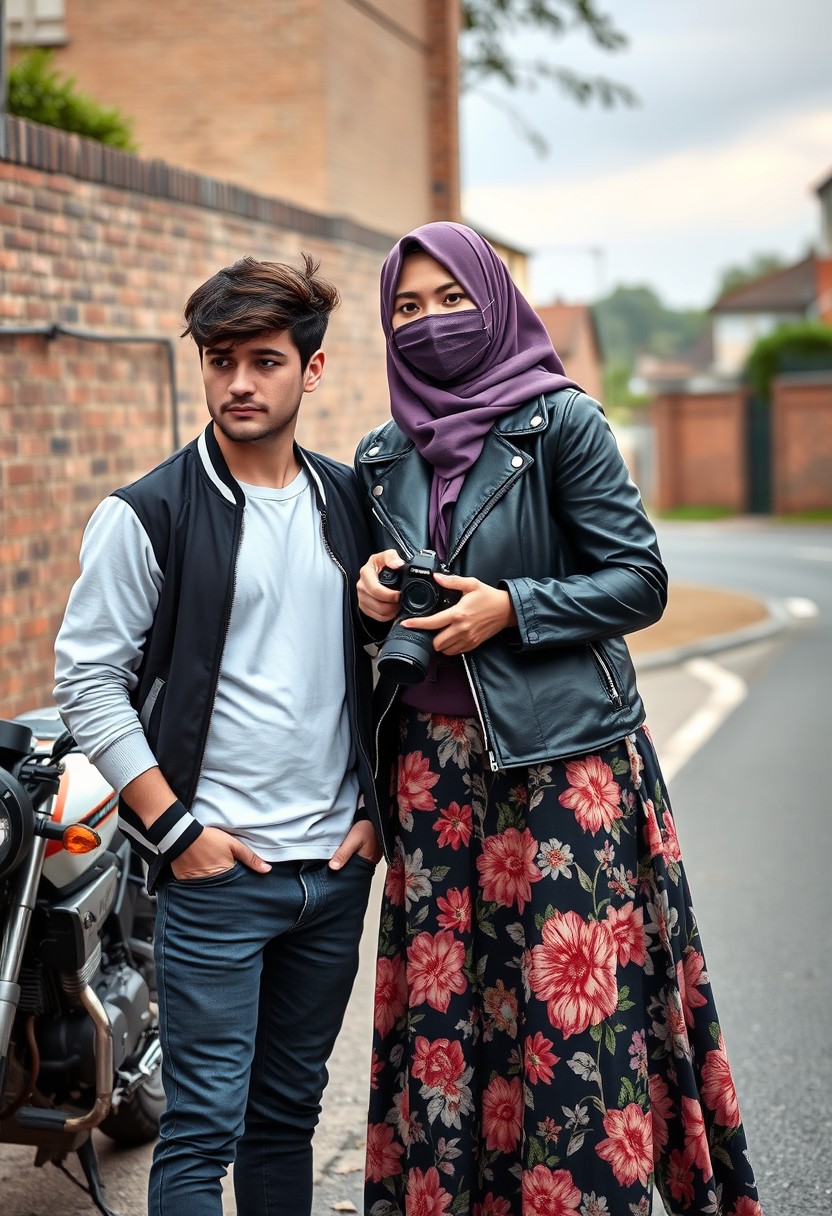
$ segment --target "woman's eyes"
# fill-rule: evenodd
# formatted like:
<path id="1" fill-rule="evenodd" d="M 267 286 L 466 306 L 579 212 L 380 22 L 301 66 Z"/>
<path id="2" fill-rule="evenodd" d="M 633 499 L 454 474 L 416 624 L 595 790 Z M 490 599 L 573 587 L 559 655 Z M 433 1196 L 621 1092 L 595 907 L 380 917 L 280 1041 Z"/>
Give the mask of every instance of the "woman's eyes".
<path id="1" fill-rule="evenodd" d="M 446 294 L 442 299 L 442 305 L 445 307 L 454 307 L 460 303 L 468 299 L 467 295 L 461 291 L 453 291 Z M 420 309 L 420 305 L 415 301 L 405 301 L 399 306 L 398 311 L 401 315 L 408 316 L 414 316 Z"/>

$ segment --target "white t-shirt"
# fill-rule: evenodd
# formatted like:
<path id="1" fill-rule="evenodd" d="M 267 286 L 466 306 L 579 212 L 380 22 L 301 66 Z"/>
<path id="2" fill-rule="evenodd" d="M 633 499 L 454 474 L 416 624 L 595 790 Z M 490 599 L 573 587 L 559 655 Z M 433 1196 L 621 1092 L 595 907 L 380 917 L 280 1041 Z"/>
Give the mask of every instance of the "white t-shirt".
<path id="1" fill-rule="evenodd" d="M 193 812 L 202 824 L 229 829 L 268 861 L 329 856 L 350 829 L 357 803 L 358 787 L 346 699 L 342 618 L 343 576 L 326 551 L 318 512 L 307 473 L 303 469 L 289 486 L 277 489 L 241 484 L 246 500 L 231 616 Z"/>

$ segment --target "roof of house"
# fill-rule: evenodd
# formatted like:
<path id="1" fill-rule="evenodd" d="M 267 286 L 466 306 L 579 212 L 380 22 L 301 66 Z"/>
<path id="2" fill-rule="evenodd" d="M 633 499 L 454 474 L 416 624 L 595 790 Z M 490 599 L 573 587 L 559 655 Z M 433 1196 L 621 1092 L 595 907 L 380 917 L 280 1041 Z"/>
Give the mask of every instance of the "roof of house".
<path id="1" fill-rule="evenodd" d="M 588 305 L 557 302 L 546 306 L 537 306 L 535 310 L 549 333 L 552 343 L 562 360 L 566 361 L 571 353 L 575 351 L 581 324 L 588 323 L 593 341 L 600 359 L 601 355 L 601 344 L 592 308 Z"/>
<path id="2" fill-rule="evenodd" d="M 711 313 L 762 312 L 792 312 L 805 313 L 816 300 L 815 254 L 811 254 L 799 263 L 769 273 L 728 291 L 718 298 L 711 308 Z"/>

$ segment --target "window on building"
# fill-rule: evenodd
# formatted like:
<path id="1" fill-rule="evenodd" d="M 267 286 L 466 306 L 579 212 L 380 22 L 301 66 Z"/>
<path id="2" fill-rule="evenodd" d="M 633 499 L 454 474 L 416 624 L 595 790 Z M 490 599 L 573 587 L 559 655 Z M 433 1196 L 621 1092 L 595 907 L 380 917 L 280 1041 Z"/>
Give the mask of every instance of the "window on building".
<path id="1" fill-rule="evenodd" d="M 65 24 L 65 0 L 6 0 L 6 31 L 8 44 L 12 46 L 30 47 L 35 46 L 55 46 L 64 44 L 69 40 Z"/>

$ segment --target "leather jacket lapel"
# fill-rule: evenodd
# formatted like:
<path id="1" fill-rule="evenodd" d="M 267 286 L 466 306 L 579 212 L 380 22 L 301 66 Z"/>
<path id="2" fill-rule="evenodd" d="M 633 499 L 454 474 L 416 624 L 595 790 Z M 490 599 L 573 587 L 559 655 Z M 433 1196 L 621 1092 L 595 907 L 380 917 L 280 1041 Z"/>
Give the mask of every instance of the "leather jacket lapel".
<path id="1" fill-rule="evenodd" d="M 391 422 L 378 432 L 360 459 L 368 467 L 373 508 L 391 536 L 391 544 L 413 551 L 431 547 L 428 531 L 428 512 L 432 473 L 430 466 L 417 452 L 413 443 Z M 498 421 L 486 438 L 481 454 L 466 476 L 453 516 L 449 539 L 450 560 L 456 557 L 494 506 L 535 461 L 529 452 L 512 442 L 514 437 L 539 434 L 547 428 L 550 417 L 543 396 L 522 405 Z"/>

